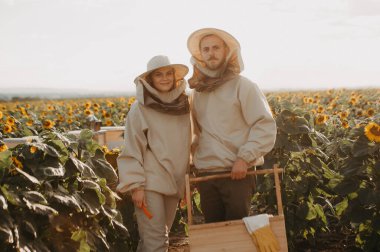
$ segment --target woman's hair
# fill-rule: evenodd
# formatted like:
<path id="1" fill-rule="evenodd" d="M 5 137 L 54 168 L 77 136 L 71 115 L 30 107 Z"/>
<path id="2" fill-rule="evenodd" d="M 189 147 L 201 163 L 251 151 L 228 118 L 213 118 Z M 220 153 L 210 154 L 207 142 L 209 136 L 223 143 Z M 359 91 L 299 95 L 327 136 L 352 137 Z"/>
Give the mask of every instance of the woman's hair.
<path id="1" fill-rule="evenodd" d="M 154 88 L 153 83 L 152 74 L 153 76 L 154 72 L 162 68 L 159 68 L 155 70 L 150 73 L 145 77 L 145 81 L 151 86 Z M 178 83 L 179 80 L 176 79 L 176 75 L 175 75 L 176 73 L 175 68 L 172 68 L 174 77 L 174 84 L 172 89 L 171 90 L 177 87 Z"/>

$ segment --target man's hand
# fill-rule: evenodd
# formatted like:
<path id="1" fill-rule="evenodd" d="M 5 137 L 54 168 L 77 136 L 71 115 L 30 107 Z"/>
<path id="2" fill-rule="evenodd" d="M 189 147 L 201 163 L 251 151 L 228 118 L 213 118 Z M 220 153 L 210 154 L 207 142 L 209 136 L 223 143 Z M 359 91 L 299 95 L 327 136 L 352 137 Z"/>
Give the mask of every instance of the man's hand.
<path id="1" fill-rule="evenodd" d="M 133 190 L 132 195 L 132 200 L 136 206 L 140 208 L 144 207 L 148 207 L 147 206 L 145 199 L 145 196 L 144 189 L 140 188 Z"/>
<path id="2" fill-rule="evenodd" d="M 237 158 L 232 168 L 231 175 L 231 179 L 236 180 L 242 179 L 246 177 L 247 172 L 248 168 L 249 168 L 247 163 L 242 159 L 241 158 Z"/>

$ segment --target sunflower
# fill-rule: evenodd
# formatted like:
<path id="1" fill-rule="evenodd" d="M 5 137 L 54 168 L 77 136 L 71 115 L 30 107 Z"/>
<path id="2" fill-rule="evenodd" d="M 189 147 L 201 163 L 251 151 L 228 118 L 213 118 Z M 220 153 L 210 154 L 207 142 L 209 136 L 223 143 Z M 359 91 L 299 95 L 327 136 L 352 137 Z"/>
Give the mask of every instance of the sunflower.
<path id="1" fill-rule="evenodd" d="M 129 109 L 134 102 L 135 102 L 136 98 L 133 96 L 129 98 L 128 101 L 128 107 Z"/>
<path id="2" fill-rule="evenodd" d="M 112 120 L 111 119 L 107 119 L 105 123 L 107 127 L 108 126 L 112 126 L 113 124 Z"/>
<path id="3" fill-rule="evenodd" d="M 109 101 L 107 101 L 107 106 L 111 108 L 115 107 L 115 104 L 113 102 Z"/>
<path id="4" fill-rule="evenodd" d="M 13 117 L 9 116 L 8 118 L 7 116 L 6 122 L 8 125 L 13 126 L 15 123 L 15 119 Z"/>
<path id="5" fill-rule="evenodd" d="M 92 111 L 88 109 L 85 109 L 84 112 L 84 114 L 88 116 L 92 114 Z"/>
<path id="6" fill-rule="evenodd" d="M 39 149 L 35 146 L 31 146 L 30 149 L 30 153 L 33 154 Z"/>
<path id="7" fill-rule="evenodd" d="M 26 104 L 25 107 L 26 109 L 30 109 L 31 107 L 31 105 L 30 104 Z"/>
<path id="8" fill-rule="evenodd" d="M 308 98 L 307 97 L 303 97 L 303 103 L 308 103 Z"/>
<path id="9" fill-rule="evenodd" d="M 73 122 L 72 118 L 68 118 L 67 121 L 68 124 L 72 124 Z"/>
<path id="10" fill-rule="evenodd" d="M 12 126 L 8 124 L 5 124 L 3 127 L 3 133 L 6 134 L 6 133 L 10 133 L 14 130 L 12 130 Z"/>
<path id="11" fill-rule="evenodd" d="M 85 104 L 85 108 L 88 109 L 91 107 L 91 102 L 89 101 L 88 100 Z"/>
<path id="12" fill-rule="evenodd" d="M 369 124 L 365 126 L 364 131 L 365 136 L 371 141 L 377 142 L 380 143 L 380 125 L 379 125 L 374 122 L 370 122 Z"/>
<path id="13" fill-rule="evenodd" d="M 48 119 L 46 120 L 44 120 L 43 123 L 43 128 L 46 129 L 50 129 L 54 127 L 54 122 Z"/>
<path id="14" fill-rule="evenodd" d="M 328 119 L 328 118 L 327 116 L 323 114 L 319 114 L 316 118 L 315 123 L 318 125 L 324 124 Z"/>
<path id="15" fill-rule="evenodd" d="M 49 111 L 53 111 L 55 109 L 54 106 L 49 104 L 47 107 L 47 108 Z"/>
<path id="16" fill-rule="evenodd" d="M 349 103 L 352 105 L 355 105 L 358 101 L 359 100 L 355 97 L 353 97 L 351 98 Z"/>
<path id="17" fill-rule="evenodd" d="M 63 122 L 65 121 L 65 119 L 60 113 L 58 116 L 58 121 Z"/>
<path id="18" fill-rule="evenodd" d="M 318 106 L 317 111 L 319 113 L 323 113 L 324 111 L 324 110 L 323 106 Z"/>
<path id="19" fill-rule="evenodd" d="M 314 101 L 315 100 L 311 97 L 310 96 L 307 100 L 308 103 L 313 103 Z"/>
<path id="20" fill-rule="evenodd" d="M 18 168 L 21 169 L 23 168 L 23 166 L 22 162 L 18 159 L 16 158 L 18 157 L 12 157 L 13 164 Z"/>
<path id="21" fill-rule="evenodd" d="M 100 108 L 100 105 L 98 103 L 94 103 L 93 106 L 95 108 Z"/>
<path id="22" fill-rule="evenodd" d="M 370 109 L 367 109 L 366 113 L 368 117 L 372 117 L 375 113 L 375 112 L 373 108 L 368 108 Z"/>
<path id="23" fill-rule="evenodd" d="M 4 143 L 0 142 L 0 152 L 4 152 L 4 151 L 8 150 L 8 146 Z"/>
<path id="24" fill-rule="evenodd" d="M 342 127 L 346 129 L 349 128 L 349 124 L 347 120 L 342 120 L 341 123 Z"/>
<path id="25" fill-rule="evenodd" d="M 0 111 L 0 121 L 2 119 L 3 115 L 2 111 Z"/>
<path id="26" fill-rule="evenodd" d="M 26 121 L 26 125 L 28 126 L 32 126 L 34 122 L 32 119 L 28 119 L 30 120 Z"/>
<path id="27" fill-rule="evenodd" d="M 362 110 L 358 110 L 357 113 L 356 113 L 358 117 L 362 117 L 364 113 L 363 112 Z"/>
<path id="28" fill-rule="evenodd" d="M 22 115 L 26 116 L 27 114 L 26 109 L 24 107 L 20 107 L 19 109 Z"/>
<path id="29" fill-rule="evenodd" d="M 104 112 L 106 113 L 103 113 L 104 118 L 110 118 L 111 116 L 112 115 L 108 112 Z"/>
<path id="30" fill-rule="evenodd" d="M 342 111 L 339 115 L 341 119 L 342 120 L 346 119 L 348 116 L 348 112 L 346 111 Z"/>

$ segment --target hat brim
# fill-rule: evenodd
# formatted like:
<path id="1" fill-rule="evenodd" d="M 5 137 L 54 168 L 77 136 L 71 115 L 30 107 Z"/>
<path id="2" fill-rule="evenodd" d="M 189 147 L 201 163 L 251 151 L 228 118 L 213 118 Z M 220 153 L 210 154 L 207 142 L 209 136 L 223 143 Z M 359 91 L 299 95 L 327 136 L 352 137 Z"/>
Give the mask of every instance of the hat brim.
<path id="1" fill-rule="evenodd" d="M 146 77 L 151 73 L 161 68 L 166 67 L 171 67 L 175 69 L 175 80 L 177 81 L 182 79 L 186 76 L 189 71 L 189 69 L 186 65 L 180 64 L 168 64 L 170 65 L 161 66 L 159 67 L 143 73 L 136 77 L 134 82 L 137 83 L 138 79 L 142 78 L 142 79 L 146 80 Z"/>
<path id="2" fill-rule="evenodd" d="M 192 56 L 199 60 L 201 60 L 200 44 L 201 39 L 205 36 L 210 35 L 215 35 L 219 37 L 226 43 L 230 50 L 240 49 L 240 45 L 238 41 L 230 34 L 222 30 L 221 30 L 214 28 L 203 28 L 192 33 L 189 37 L 187 43 L 188 50 L 189 50 Z"/>

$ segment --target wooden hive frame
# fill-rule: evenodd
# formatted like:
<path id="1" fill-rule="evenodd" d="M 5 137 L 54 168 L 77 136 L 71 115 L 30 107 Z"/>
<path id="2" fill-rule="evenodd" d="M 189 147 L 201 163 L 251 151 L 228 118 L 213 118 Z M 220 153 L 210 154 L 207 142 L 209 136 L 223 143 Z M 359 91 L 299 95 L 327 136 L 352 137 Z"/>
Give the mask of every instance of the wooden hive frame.
<path id="1" fill-rule="evenodd" d="M 256 247 L 253 242 L 251 237 L 246 229 L 244 222 L 241 220 L 227 221 L 214 223 L 210 223 L 194 225 L 192 220 L 190 183 L 194 183 L 214 179 L 230 177 L 230 174 L 222 174 L 199 177 L 192 177 L 191 179 L 187 173 L 185 178 L 186 186 L 186 197 L 188 221 L 188 226 L 190 250 L 192 252 L 215 252 L 219 251 L 248 252 L 257 251 Z M 275 165 L 273 169 L 269 169 L 250 171 L 246 174 L 253 175 L 274 174 L 278 215 L 272 216 L 269 219 L 271 228 L 275 235 L 280 245 L 280 252 L 288 252 L 285 222 L 283 211 L 279 173 L 284 171 L 276 165 Z"/>

